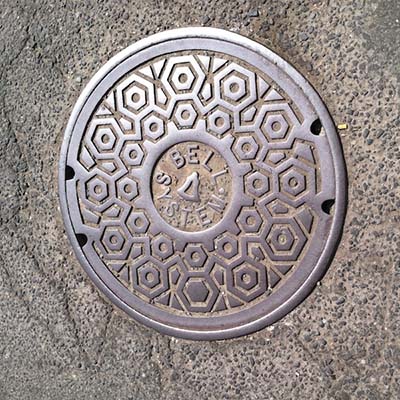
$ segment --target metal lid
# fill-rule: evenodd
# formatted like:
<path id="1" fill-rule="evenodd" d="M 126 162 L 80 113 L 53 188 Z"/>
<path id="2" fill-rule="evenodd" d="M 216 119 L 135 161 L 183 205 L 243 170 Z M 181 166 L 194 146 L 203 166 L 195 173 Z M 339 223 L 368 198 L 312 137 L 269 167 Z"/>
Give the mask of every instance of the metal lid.
<path id="1" fill-rule="evenodd" d="M 62 210 L 68 234 L 80 262 L 96 285 L 117 305 L 137 320 L 162 332 L 189 339 L 218 339 L 234 337 L 255 331 L 278 320 L 304 299 L 324 273 L 337 245 L 345 214 L 346 188 L 345 168 L 339 140 L 333 122 L 318 95 L 302 76 L 277 55 L 259 44 L 234 33 L 210 28 L 186 28 L 160 33 L 132 45 L 110 60 L 92 79 L 77 102 L 67 128 L 61 154 L 59 185 Z"/>

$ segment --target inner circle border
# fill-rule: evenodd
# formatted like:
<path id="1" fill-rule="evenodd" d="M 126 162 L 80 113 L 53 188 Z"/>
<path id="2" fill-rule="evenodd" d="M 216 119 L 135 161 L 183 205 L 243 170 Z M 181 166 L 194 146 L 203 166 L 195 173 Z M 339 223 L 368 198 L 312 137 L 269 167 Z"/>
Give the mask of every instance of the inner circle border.
<path id="1" fill-rule="evenodd" d="M 136 320 L 163 333 L 186 339 L 199 340 L 211 340 L 226 339 L 245 335 L 261 329 L 277 321 L 287 314 L 303 301 L 311 292 L 317 283 L 325 274 L 337 248 L 342 232 L 347 207 L 347 174 L 341 144 L 332 119 L 326 107 L 318 94 L 308 81 L 293 67 L 278 55 L 257 42 L 235 33 L 216 28 L 188 27 L 158 33 L 134 43 L 113 57 L 97 72 L 84 89 L 74 107 L 67 125 L 61 149 L 58 176 L 60 208 L 68 237 L 79 261 L 91 279 L 102 292 L 117 306 L 126 312 Z M 80 247 L 74 231 L 69 211 L 66 190 L 65 172 L 67 164 L 67 158 L 70 142 L 75 125 L 84 106 L 93 92 L 102 80 L 116 67 L 128 58 L 142 50 L 153 45 L 181 39 L 197 39 L 216 39 L 222 42 L 233 43 L 271 61 L 280 69 L 284 71 L 301 90 L 315 109 L 325 129 L 333 160 L 335 179 L 335 212 L 333 217 L 332 224 L 324 249 L 311 273 L 299 288 L 286 301 L 282 303 L 270 313 L 242 325 L 226 329 L 222 328 L 218 330 L 193 330 L 174 327 L 151 319 L 130 307 L 109 288 L 94 271 Z"/>
<path id="2" fill-rule="evenodd" d="M 152 170 L 150 174 L 151 178 L 154 178 L 154 173 L 157 167 L 159 162 L 163 156 L 167 154 L 173 147 L 185 143 L 195 143 L 200 144 L 209 148 L 216 152 L 218 152 L 219 156 L 223 159 L 226 164 L 230 178 L 230 191 L 232 191 L 233 183 L 233 178 L 231 174 L 232 165 L 229 165 L 225 157 L 221 155 L 220 149 L 217 150 L 217 147 L 212 145 L 208 142 L 204 140 L 200 141 L 199 139 L 191 140 L 185 137 L 185 141 L 177 142 L 165 150 L 163 147 L 162 151 L 157 154 L 155 163 L 152 166 Z M 202 229 L 199 232 L 206 234 L 208 230 L 216 225 L 221 223 L 222 219 L 224 219 L 227 213 L 226 210 L 218 222 L 212 224 L 210 227 Z M 168 225 L 168 221 L 163 217 L 161 212 L 158 208 L 155 201 L 153 199 L 153 206 L 157 211 L 160 218 L 164 220 Z M 177 232 L 178 234 L 182 232 L 186 234 L 194 231 L 181 229 L 177 227 L 172 225 L 175 230 L 174 233 Z M 153 197 L 154 190 L 154 186 L 152 184 L 153 181 L 149 182 L 151 196 Z M 228 207 L 232 207 L 232 199 L 228 203 Z M 244 196 L 241 192 L 240 194 Z"/>
<path id="3" fill-rule="evenodd" d="M 159 214 L 151 198 L 151 178 L 154 166 L 160 155 L 174 144 L 183 143 L 189 141 L 195 141 L 209 145 L 223 154 L 224 147 L 229 148 L 233 141 L 229 136 L 219 140 L 211 136 L 204 137 L 205 127 L 201 128 L 197 127 L 196 131 L 190 130 L 177 130 L 172 128 L 167 137 L 157 144 L 148 143 L 146 148 L 148 155 L 142 168 L 143 170 L 141 181 L 146 183 L 142 189 L 141 199 L 135 202 L 139 208 L 146 208 L 152 221 L 156 220 L 157 224 L 152 223 L 153 228 L 157 226 L 157 231 L 150 232 L 154 234 L 163 232 L 174 238 L 176 242 L 177 250 L 182 250 L 186 241 L 196 242 L 202 239 L 206 235 L 210 237 L 215 237 L 229 229 L 229 222 L 237 213 L 237 208 L 243 205 L 249 205 L 249 199 L 240 189 L 240 182 L 243 178 L 245 174 L 249 172 L 249 168 L 239 163 L 235 158 L 232 153 L 224 154 L 224 158 L 228 165 L 231 171 L 235 170 L 235 174 L 232 178 L 232 196 L 228 209 L 220 221 L 207 229 L 199 231 L 186 231 L 180 230 L 167 223 Z M 204 243 L 208 250 L 212 250 L 209 245 Z"/>

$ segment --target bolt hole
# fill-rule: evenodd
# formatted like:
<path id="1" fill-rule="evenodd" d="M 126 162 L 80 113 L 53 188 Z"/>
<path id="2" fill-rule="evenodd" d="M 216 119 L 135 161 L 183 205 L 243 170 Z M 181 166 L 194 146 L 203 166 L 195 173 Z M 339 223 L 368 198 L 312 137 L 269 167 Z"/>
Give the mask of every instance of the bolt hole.
<path id="1" fill-rule="evenodd" d="M 77 234 L 75 235 L 77 240 L 80 247 L 84 247 L 86 244 L 88 240 L 88 239 L 87 235 L 83 234 Z"/>
<path id="2" fill-rule="evenodd" d="M 200 260 L 200 256 L 198 252 L 193 252 L 191 255 L 191 259 L 194 261 L 198 261 Z"/>
<path id="3" fill-rule="evenodd" d="M 322 124 L 320 120 L 321 119 L 316 119 L 311 125 L 310 130 L 313 135 L 317 135 L 317 136 L 321 134 L 322 128 Z"/>
<path id="4" fill-rule="evenodd" d="M 281 128 L 281 124 L 278 122 L 276 121 L 272 123 L 271 127 L 274 132 L 278 132 Z"/>
<path id="5" fill-rule="evenodd" d="M 298 186 L 298 182 L 296 178 L 290 178 L 289 182 L 289 186 L 293 188 L 296 188 L 294 187 Z"/>
<path id="6" fill-rule="evenodd" d="M 154 133 L 155 132 L 156 132 L 158 128 L 158 124 L 154 122 L 152 123 L 151 123 L 149 127 L 150 131 Z"/>
<path id="7" fill-rule="evenodd" d="M 287 242 L 287 238 L 285 234 L 280 234 L 278 237 L 278 242 L 283 245 Z"/>
<path id="8" fill-rule="evenodd" d="M 235 83 L 231 83 L 229 87 L 230 91 L 233 93 L 237 93 L 239 91 L 239 87 L 238 83 L 234 82 Z"/>
<path id="9" fill-rule="evenodd" d="M 332 215 L 333 213 L 335 201 L 334 199 L 330 199 L 323 202 L 321 207 L 323 211 L 324 212 L 329 215 Z"/>
<path id="10" fill-rule="evenodd" d="M 241 278 L 242 282 L 246 284 L 249 284 L 251 280 L 251 278 L 249 274 L 245 273 L 241 276 Z"/>
<path id="11" fill-rule="evenodd" d="M 166 243 L 164 242 L 162 242 L 159 246 L 159 250 L 162 252 L 166 252 L 168 249 L 168 247 Z"/>
<path id="12" fill-rule="evenodd" d="M 248 216 L 246 219 L 246 224 L 250 226 L 256 225 L 255 224 L 256 220 L 255 219 L 253 216 Z"/>
<path id="13" fill-rule="evenodd" d="M 261 189 L 262 187 L 262 180 L 260 179 L 255 179 L 253 182 L 253 188 L 256 189 Z"/>
<path id="14" fill-rule="evenodd" d="M 187 74 L 183 73 L 181 74 L 180 74 L 178 78 L 179 82 L 183 84 L 184 83 L 188 80 Z"/>
<path id="15" fill-rule="evenodd" d="M 190 118 L 190 114 L 188 110 L 184 110 L 181 115 L 182 119 L 187 120 Z"/>
<path id="16" fill-rule="evenodd" d="M 132 160 L 136 158 L 138 155 L 137 151 L 135 150 L 131 150 L 129 153 L 129 158 L 133 159 Z"/>
<path id="17" fill-rule="evenodd" d="M 245 153 L 249 153 L 251 151 L 251 147 L 250 143 L 246 142 L 244 143 L 243 143 L 242 147 L 242 151 Z"/>
<path id="18" fill-rule="evenodd" d="M 118 243 L 118 239 L 116 235 L 112 235 L 110 238 L 110 243 L 115 245 L 116 244 Z"/>
<path id="19" fill-rule="evenodd" d="M 226 242 L 223 246 L 223 250 L 228 253 L 230 253 L 233 249 L 232 244 L 228 242 Z"/>
<path id="20" fill-rule="evenodd" d="M 73 168 L 67 165 L 65 169 L 65 178 L 66 180 L 70 180 L 74 178 L 75 174 L 75 172 Z"/>
<path id="21" fill-rule="evenodd" d="M 135 103 L 137 103 L 140 99 L 140 95 L 138 93 L 134 93 L 131 97 L 132 101 Z"/>
<path id="22" fill-rule="evenodd" d="M 101 194 L 102 193 L 102 189 L 101 185 L 96 185 L 94 188 L 94 192 L 97 194 Z"/>
<path id="23" fill-rule="evenodd" d="M 221 117 L 217 117 L 215 120 L 215 125 L 220 128 L 221 127 L 224 125 L 224 119 Z"/>
<path id="24" fill-rule="evenodd" d="M 139 228 L 143 226 L 144 224 L 141 218 L 136 218 L 135 223 L 134 221 L 135 226 Z"/>
<path id="25" fill-rule="evenodd" d="M 103 136 L 102 134 L 101 140 L 103 144 L 106 144 L 110 142 L 110 138 L 108 134 L 104 134 Z"/>
<path id="26" fill-rule="evenodd" d="M 148 272 L 145 276 L 146 281 L 149 281 L 147 282 L 151 283 L 153 282 L 155 278 L 153 273 L 152 272 Z"/>
<path id="27" fill-rule="evenodd" d="M 128 194 L 130 194 L 132 192 L 132 188 L 130 184 L 126 184 L 124 187 L 124 192 Z"/>

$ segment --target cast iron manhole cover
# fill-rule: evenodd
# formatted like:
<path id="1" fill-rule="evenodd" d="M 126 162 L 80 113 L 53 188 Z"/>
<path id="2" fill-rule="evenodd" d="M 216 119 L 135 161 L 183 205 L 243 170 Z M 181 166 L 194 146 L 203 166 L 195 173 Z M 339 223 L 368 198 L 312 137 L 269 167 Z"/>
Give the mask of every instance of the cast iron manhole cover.
<path id="1" fill-rule="evenodd" d="M 345 171 L 340 145 L 332 120 L 317 94 L 300 74 L 278 56 L 262 46 L 237 34 L 209 28 L 190 28 L 161 33 L 132 45 L 113 58 L 98 72 L 85 89 L 73 111 L 66 133 L 61 155 L 60 190 L 62 210 L 68 233 L 79 260 L 93 281 L 111 300 L 138 321 L 172 335 L 194 339 L 214 339 L 234 337 L 255 331 L 281 318 L 304 299 L 324 273 L 337 245 L 344 217 L 346 192 Z"/>

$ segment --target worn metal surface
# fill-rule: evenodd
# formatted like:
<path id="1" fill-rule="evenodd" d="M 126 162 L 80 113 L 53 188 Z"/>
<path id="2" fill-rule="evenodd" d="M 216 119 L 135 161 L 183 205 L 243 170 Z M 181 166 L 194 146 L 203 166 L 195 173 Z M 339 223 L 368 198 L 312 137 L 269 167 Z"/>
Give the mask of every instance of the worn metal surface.
<path id="1" fill-rule="evenodd" d="M 59 179 L 62 209 L 67 230 L 79 260 L 97 286 L 116 304 L 137 320 L 168 334 L 193 339 L 216 339 L 234 337 L 255 331 L 281 318 L 305 298 L 326 270 L 337 244 L 344 219 L 346 194 L 345 169 L 339 141 L 331 118 L 317 94 L 300 74 L 278 56 L 259 44 L 233 33 L 209 28 L 189 28 L 160 33 L 134 44 L 110 60 L 89 83 L 79 99 L 69 122 L 62 150 Z"/>

